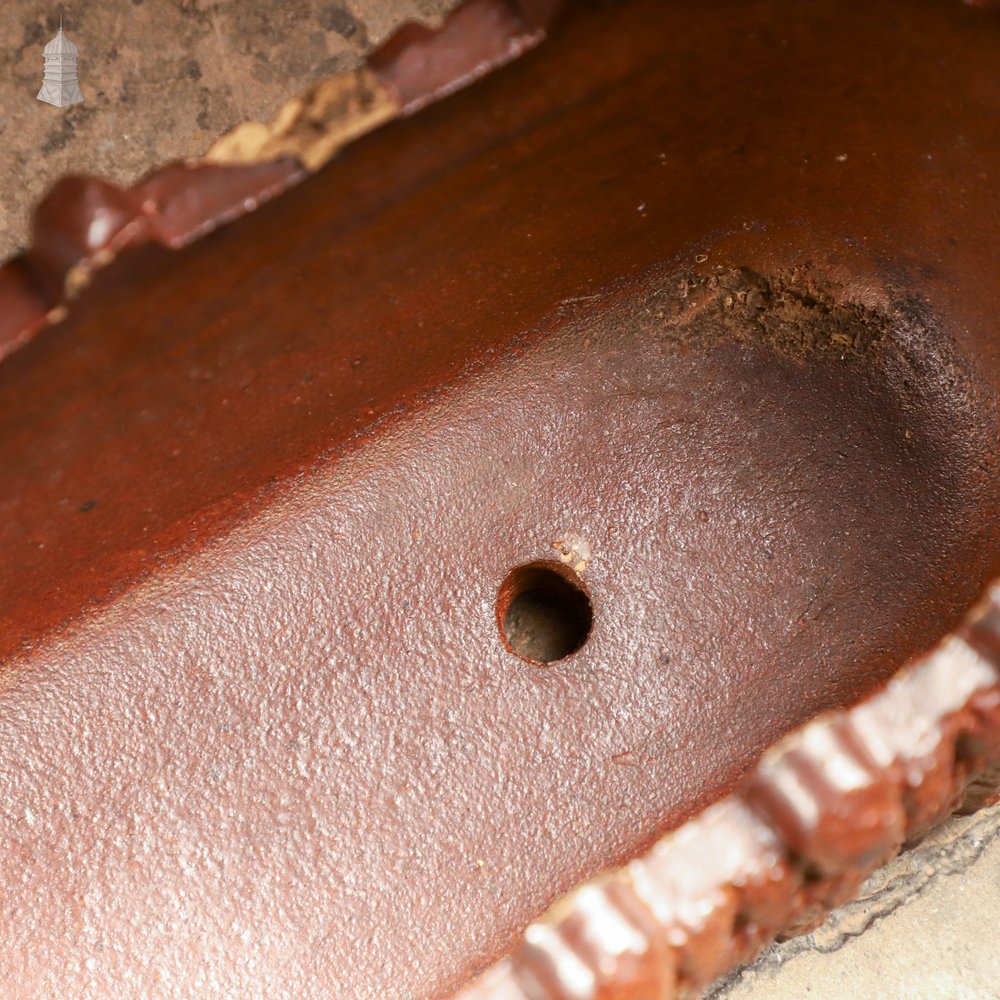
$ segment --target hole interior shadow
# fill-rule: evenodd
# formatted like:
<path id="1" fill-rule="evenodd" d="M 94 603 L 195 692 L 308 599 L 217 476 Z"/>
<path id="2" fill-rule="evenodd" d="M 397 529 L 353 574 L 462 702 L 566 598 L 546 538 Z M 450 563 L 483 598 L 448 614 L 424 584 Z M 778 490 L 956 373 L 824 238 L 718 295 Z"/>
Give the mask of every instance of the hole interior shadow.
<path id="1" fill-rule="evenodd" d="M 536 562 L 517 567 L 509 573 L 500 589 L 497 605 L 497 617 L 501 635 L 508 650 L 531 663 L 544 665 L 566 658 L 581 648 L 589 635 L 593 620 L 592 606 L 581 580 L 571 569 L 557 562 Z"/>

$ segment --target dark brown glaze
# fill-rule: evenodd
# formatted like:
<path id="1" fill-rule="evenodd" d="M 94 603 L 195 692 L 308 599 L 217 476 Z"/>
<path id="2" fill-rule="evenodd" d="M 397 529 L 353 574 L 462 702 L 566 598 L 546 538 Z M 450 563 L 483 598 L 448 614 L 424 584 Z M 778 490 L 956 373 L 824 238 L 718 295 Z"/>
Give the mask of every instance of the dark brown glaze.
<path id="1" fill-rule="evenodd" d="M 95 177 L 71 176 L 59 181 L 36 208 L 32 220 L 31 234 L 32 244 L 26 255 L 28 264 L 49 300 L 60 301 L 65 297 L 64 287 L 69 273 L 73 267 L 93 268 L 101 260 L 108 262 L 119 251 L 130 245 L 137 245 L 148 238 L 148 223 L 136 194 Z"/>
<path id="2" fill-rule="evenodd" d="M 368 64 L 382 84 L 397 98 L 404 113 L 412 112 L 506 63 L 544 38 L 544 27 L 558 4 L 539 2 L 518 3 L 514 0 L 467 0 L 452 11 L 438 28 L 413 23 L 402 26 L 368 59 Z"/>
<path id="3" fill-rule="evenodd" d="M 538 29 L 547 29 L 563 4 L 563 0 L 515 0 L 516 7 L 531 27 Z"/>
<path id="4" fill-rule="evenodd" d="M 126 190 L 97 177 L 69 176 L 57 183 L 36 209 L 32 220 L 31 245 L 26 253 L 0 268 L 0 359 L 31 339 L 80 288 L 95 269 L 105 266 L 121 252 L 151 240 L 174 250 L 241 216 L 301 181 L 308 173 L 294 156 L 284 156 L 266 161 L 235 165 L 208 163 L 172 163 L 156 170 Z M 541 41 L 558 0 L 464 0 L 437 29 L 415 24 L 404 26 L 368 58 L 379 82 L 391 91 L 401 112 L 409 112 L 460 88 Z"/>
<path id="5" fill-rule="evenodd" d="M 302 179 L 306 172 L 291 159 L 241 167 L 171 164 L 152 172 L 131 188 L 124 189 L 96 177 L 70 176 L 57 183 L 39 205 L 32 218 L 32 244 L 25 254 L 0 266 L 0 300 L 4 307 L 0 324 L 0 359 L 22 345 L 46 325 L 50 313 L 78 292 L 93 271 L 110 263 L 119 253 L 151 240 L 174 249 L 249 211 Z"/>
<path id="6" fill-rule="evenodd" d="M 202 164 L 172 164 L 157 171 L 138 183 L 131 192 L 149 221 L 152 238 L 166 247 L 177 249 L 213 230 L 253 210 L 304 178 L 305 172 L 292 158 L 240 168 Z"/>
<path id="7" fill-rule="evenodd" d="M 695 879 L 677 904 L 710 892 L 714 909 L 658 938 L 663 919 L 612 886 L 607 900 L 644 946 L 622 957 L 621 989 L 692 989 L 848 893 L 861 872 L 939 818 L 992 755 L 996 709 L 988 683 L 943 715 L 955 690 L 891 680 L 935 736 L 869 762 L 879 732 L 895 737 L 889 700 L 866 733 L 829 736 L 870 784 L 834 797 L 810 736 L 762 764 L 800 779 L 830 814 L 812 828 L 767 785 L 741 785 L 769 745 L 820 712 L 855 704 L 954 628 L 1000 566 L 1000 483 L 997 476 L 1000 290 L 991 272 L 1000 83 L 993 71 L 1000 35 L 994 15 L 932 0 L 851 6 L 830 2 L 705 5 L 639 1 L 575 6 L 556 26 L 549 45 L 442 103 L 361 139 L 322 172 L 244 218 L 174 253 L 149 242 L 93 276 L 67 319 L 0 365 L 0 657 L 0 764 L 12 780 L 0 827 L 10 858 L 0 898 L 1 973 L 25 993 L 445 997 L 518 944 L 520 930 L 578 882 L 634 858 L 679 825 L 686 861 L 650 854 L 649 880 Z M 542 670 L 510 654 L 497 632 L 496 598 L 511 568 L 572 554 L 593 606 L 593 629 L 581 651 Z M 541 954 L 495 972 L 492 992 L 562 989 Z M 723 871 L 699 864 L 710 821 L 712 842 L 740 833 Z M 608 948 L 582 916 L 570 934 L 586 957 Z M 729 819 L 683 823 L 721 799 Z"/>

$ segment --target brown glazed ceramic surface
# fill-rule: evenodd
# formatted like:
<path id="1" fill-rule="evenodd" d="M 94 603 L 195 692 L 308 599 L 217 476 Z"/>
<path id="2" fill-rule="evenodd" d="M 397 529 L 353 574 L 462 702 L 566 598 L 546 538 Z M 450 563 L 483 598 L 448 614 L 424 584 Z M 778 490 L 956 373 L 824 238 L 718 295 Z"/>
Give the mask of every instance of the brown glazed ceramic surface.
<path id="1" fill-rule="evenodd" d="M 3 774 L 0 988 L 11 996 L 449 997 L 614 1000 L 692 994 L 778 933 L 798 930 L 850 893 L 863 873 L 962 800 L 987 793 L 998 759 L 997 608 L 966 614 L 1000 571 L 998 198 L 1000 166 L 1000 17 L 951 0 L 677 2 L 573 3 L 540 48 L 455 95 L 370 133 L 309 179 L 295 160 L 177 173 L 155 198 L 70 180 L 41 208 L 33 251 L 0 271 L 6 357 L 0 365 L 0 764 Z M 542 668 L 513 655 L 498 631 L 496 599 L 513 568 L 554 560 L 573 569 L 594 616 L 580 651 Z M 417 31 L 371 71 L 400 112 L 421 106 L 420 65 L 435 97 L 539 40 L 546 9 L 478 1 L 476 56 L 447 70 L 413 48 L 458 36 Z M 192 236 L 283 189 L 281 196 L 198 240 L 163 238 L 159 217 Z M 777 740 L 821 713 L 847 707 L 767 752 Z M 607 874 L 535 919 L 576 884 Z M 72 295 L 65 322 L 41 326 Z"/>
<path id="2" fill-rule="evenodd" d="M 609 997 L 654 1000 L 698 996 L 715 978 L 753 957 L 778 934 L 796 934 L 812 928 L 834 907 L 850 899 L 866 875 L 963 803 L 975 809 L 996 789 L 1000 759 L 1000 586 L 996 586 L 959 631 L 928 655 L 894 677 L 886 690 L 851 710 L 826 716 L 787 738 L 769 752 L 736 793 L 689 822 L 622 869 L 593 880 L 558 902 L 542 920 L 529 926 L 510 960 L 503 960 L 460 993 L 456 1000 L 602 1000 Z"/>

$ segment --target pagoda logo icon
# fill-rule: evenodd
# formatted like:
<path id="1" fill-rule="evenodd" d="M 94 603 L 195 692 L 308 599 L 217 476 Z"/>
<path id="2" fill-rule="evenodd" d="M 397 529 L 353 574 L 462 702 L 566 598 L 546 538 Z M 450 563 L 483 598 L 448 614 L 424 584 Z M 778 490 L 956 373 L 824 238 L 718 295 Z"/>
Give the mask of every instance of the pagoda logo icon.
<path id="1" fill-rule="evenodd" d="M 60 107 L 76 104 L 83 101 L 77 77 L 77 66 L 78 50 L 76 45 L 66 37 L 63 31 L 61 16 L 58 34 L 44 46 L 45 69 L 42 86 L 37 96 L 38 100 Z"/>

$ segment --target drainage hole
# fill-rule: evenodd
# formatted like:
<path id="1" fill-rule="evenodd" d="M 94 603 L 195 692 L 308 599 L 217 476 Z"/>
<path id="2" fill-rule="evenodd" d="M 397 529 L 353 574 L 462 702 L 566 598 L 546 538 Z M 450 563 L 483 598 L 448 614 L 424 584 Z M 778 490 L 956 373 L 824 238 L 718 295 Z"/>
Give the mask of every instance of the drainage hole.
<path id="1" fill-rule="evenodd" d="M 512 570 L 501 585 L 497 603 L 497 617 L 502 639 L 509 650 L 527 661 L 537 664 L 546 664 L 565 658 L 581 648 L 589 635 L 593 620 L 592 606 L 580 579 L 572 570 L 560 563 L 544 561 L 523 565 Z"/>

